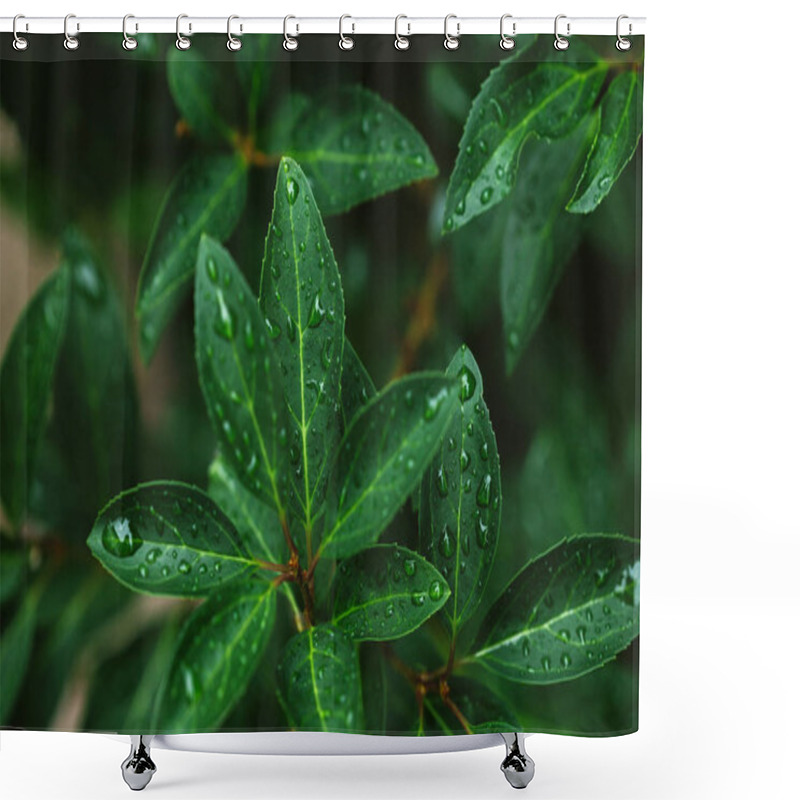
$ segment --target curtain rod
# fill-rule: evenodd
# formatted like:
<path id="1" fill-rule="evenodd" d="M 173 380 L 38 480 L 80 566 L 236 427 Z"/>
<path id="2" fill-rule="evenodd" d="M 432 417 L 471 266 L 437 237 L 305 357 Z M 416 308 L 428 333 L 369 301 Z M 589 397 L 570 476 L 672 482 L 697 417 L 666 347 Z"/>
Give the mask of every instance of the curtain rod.
<path id="1" fill-rule="evenodd" d="M 403 36 L 444 34 L 446 28 L 452 35 L 500 34 L 500 17 L 459 17 L 451 14 L 446 26 L 444 17 L 358 17 L 346 15 L 340 23 L 340 17 L 309 17 L 292 15 L 288 17 L 234 17 L 231 30 L 236 36 L 251 34 L 288 34 L 293 36 L 305 34 L 376 34 L 395 35 L 396 29 Z M 559 14 L 558 29 L 561 35 L 617 35 L 617 17 L 571 17 Z M 74 36 L 86 33 L 122 33 L 122 17 L 88 17 L 70 14 L 66 21 L 69 35 Z M 507 35 L 541 34 L 554 33 L 556 17 L 517 17 L 505 15 L 503 29 Z M 185 36 L 201 33 L 225 34 L 228 30 L 229 17 L 199 17 L 180 15 L 180 33 Z M 141 33 L 175 33 L 178 21 L 175 17 L 144 17 L 128 16 L 126 32 L 132 36 Z M 65 34 L 65 17 L 28 17 L 20 15 L 17 21 L 17 34 Z M 645 34 L 645 17 L 624 17 L 619 32 L 624 36 Z M 0 33 L 11 33 L 14 29 L 14 17 L 4 15 L 0 20 Z"/>

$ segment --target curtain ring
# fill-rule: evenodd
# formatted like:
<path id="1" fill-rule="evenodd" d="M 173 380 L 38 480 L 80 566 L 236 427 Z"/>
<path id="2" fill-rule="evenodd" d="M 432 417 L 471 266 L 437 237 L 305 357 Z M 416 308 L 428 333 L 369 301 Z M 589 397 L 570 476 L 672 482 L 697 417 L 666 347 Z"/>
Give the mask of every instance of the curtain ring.
<path id="1" fill-rule="evenodd" d="M 12 33 L 13 31 L 13 46 L 16 51 L 21 52 L 27 49 L 29 44 L 28 40 L 18 34 L 17 28 L 18 20 L 25 19 L 24 15 L 19 14 L 13 17 Z M 27 22 L 26 24 L 26 31 L 27 29 Z"/>
<path id="2" fill-rule="evenodd" d="M 569 48 L 569 40 L 563 37 L 559 34 L 558 27 L 560 19 L 567 19 L 567 15 L 560 14 L 555 17 L 554 30 L 555 37 L 554 46 L 556 50 L 563 51 Z M 569 21 L 567 23 L 567 36 L 571 35 L 570 34 L 571 25 Z"/>
<path id="3" fill-rule="evenodd" d="M 226 45 L 230 52 L 236 52 L 242 48 L 242 41 L 231 33 L 231 24 L 233 20 L 239 19 L 239 17 L 235 15 L 231 15 L 228 19 L 227 24 L 227 34 L 228 40 Z M 240 24 L 240 33 L 243 27 Z"/>
<path id="4" fill-rule="evenodd" d="M 68 25 L 69 27 L 69 20 L 76 18 L 76 14 L 67 14 L 64 19 L 64 40 L 63 44 L 65 49 L 69 51 L 74 51 L 78 49 L 79 43 L 77 36 L 73 36 L 69 34 Z M 76 32 L 79 32 L 79 24 L 76 22 Z"/>
<path id="5" fill-rule="evenodd" d="M 289 20 L 296 20 L 296 16 L 288 15 L 284 18 L 283 29 L 284 39 L 283 46 L 286 51 L 293 51 L 297 49 L 299 44 L 297 38 L 289 36 L 288 31 L 288 24 Z M 299 25 L 296 25 L 296 35 L 299 34 Z"/>
<path id="6" fill-rule="evenodd" d="M 394 45 L 397 50 L 404 51 L 410 48 L 410 42 L 409 38 L 411 34 L 410 27 L 410 23 L 407 23 L 407 32 L 406 36 L 401 36 L 399 32 L 399 21 L 402 19 L 408 19 L 406 15 L 402 14 L 395 17 L 395 40 Z"/>
<path id="7" fill-rule="evenodd" d="M 138 41 L 127 33 L 127 21 L 130 19 L 135 19 L 134 15 L 128 14 L 123 17 L 122 26 L 122 33 L 123 37 L 122 42 L 122 47 L 127 51 L 131 51 L 136 49 L 138 45 Z M 138 32 L 138 22 L 134 27 Z"/>
<path id="8" fill-rule="evenodd" d="M 500 20 L 500 48 L 507 51 L 513 49 L 515 46 L 515 41 L 513 37 L 516 35 L 516 23 L 512 21 L 512 33 L 509 37 L 504 31 L 504 24 L 506 19 L 512 19 L 512 14 L 504 14 Z"/>
<path id="9" fill-rule="evenodd" d="M 354 39 L 350 36 L 345 36 L 343 32 L 343 24 L 345 19 L 352 19 L 351 15 L 345 14 L 340 17 L 339 24 L 339 48 L 345 51 L 353 50 L 355 44 Z M 355 29 L 354 23 L 351 23 L 352 33 L 354 33 Z"/>
<path id="10" fill-rule="evenodd" d="M 460 45 L 459 37 L 460 33 L 460 23 L 455 14 L 449 14 L 445 17 L 444 24 L 444 36 L 445 36 L 443 44 L 446 50 L 452 51 L 456 50 Z M 455 37 L 448 32 L 448 24 L 451 19 L 456 19 L 456 32 Z"/>
<path id="11" fill-rule="evenodd" d="M 191 45 L 191 40 L 182 34 L 180 28 L 181 20 L 188 18 L 188 14 L 179 14 L 176 19 L 176 48 L 182 51 L 188 50 Z M 189 30 L 191 33 L 191 22 L 189 25 Z"/>
<path id="12" fill-rule="evenodd" d="M 628 15 L 620 15 L 617 19 L 616 31 L 617 37 L 616 48 L 620 51 L 628 51 L 631 47 L 631 43 L 629 39 L 623 37 L 620 32 L 620 24 L 623 19 L 629 19 Z M 632 31 L 632 26 L 630 22 L 628 24 L 628 35 L 630 35 Z"/>

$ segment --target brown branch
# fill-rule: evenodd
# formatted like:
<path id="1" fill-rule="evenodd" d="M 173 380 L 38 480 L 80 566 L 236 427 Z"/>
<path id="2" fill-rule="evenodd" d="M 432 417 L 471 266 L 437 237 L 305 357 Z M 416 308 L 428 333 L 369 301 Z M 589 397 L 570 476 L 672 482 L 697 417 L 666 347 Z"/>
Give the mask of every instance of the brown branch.
<path id="1" fill-rule="evenodd" d="M 429 262 L 423 282 L 417 294 L 411 301 L 411 312 L 398 359 L 393 372 L 393 378 L 401 377 L 411 371 L 416 361 L 420 347 L 431 336 L 436 326 L 436 305 L 438 296 L 445 282 L 448 272 L 448 266 L 444 253 L 440 251 Z"/>
<path id="2" fill-rule="evenodd" d="M 441 697 L 446 706 L 450 709 L 464 729 L 467 734 L 472 734 L 472 729 L 467 719 L 455 703 L 450 696 L 450 688 L 447 680 L 441 680 L 439 688 Z"/>
<path id="3" fill-rule="evenodd" d="M 290 533 L 288 522 L 285 511 L 282 511 L 280 517 L 280 523 L 288 547 L 291 555 L 290 562 L 290 567 L 293 562 L 299 562 L 299 553 Z"/>
<path id="4" fill-rule="evenodd" d="M 289 565 L 272 562 L 260 559 L 256 559 L 260 565 L 262 569 L 273 571 L 281 573 L 288 573 L 290 569 Z"/>
<path id="5" fill-rule="evenodd" d="M 422 684 L 418 684 L 415 690 L 415 695 L 419 713 L 419 718 L 418 733 L 424 733 L 424 705 L 426 693 L 426 687 Z"/>

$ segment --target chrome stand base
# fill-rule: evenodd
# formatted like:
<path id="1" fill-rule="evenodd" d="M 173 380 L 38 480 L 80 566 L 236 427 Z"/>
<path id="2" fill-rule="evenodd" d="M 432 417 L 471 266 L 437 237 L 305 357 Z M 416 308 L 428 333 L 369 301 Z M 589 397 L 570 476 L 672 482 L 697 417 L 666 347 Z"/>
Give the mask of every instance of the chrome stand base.
<path id="1" fill-rule="evenodd" d="M 139 791 L 145 788 L 149 783 L 157 768 L 150 756 L 150 746 L 153 736 L 137 735 L 131 735 L 131 747 L 130 754 L 121 765 L 122 775 L 127 785 L 134 791 Z"/>
<path id="2" fill-rule="evenodd" d="M 501 769 L 510 785 L 515 789 L 525 789 L 534 777 L 535 767 L 533 760 L 529 757 L 525 750 L 523 734 L 509 733 L 501 735 L 506 745 L 506 756 L 501 765 Z"/>

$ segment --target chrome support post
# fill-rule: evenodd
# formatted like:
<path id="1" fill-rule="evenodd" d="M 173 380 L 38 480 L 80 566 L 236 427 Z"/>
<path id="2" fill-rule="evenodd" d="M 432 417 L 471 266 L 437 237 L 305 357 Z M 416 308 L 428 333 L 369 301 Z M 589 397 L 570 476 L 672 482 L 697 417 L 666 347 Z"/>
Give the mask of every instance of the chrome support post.
<path id="1" fill-rule="evenodd" d="M 154 735 L 131 735 L 131 748 L 129 756 L 124 760 L 121 766 L 123 779 L 132 790 L 139 791 L 145 788 L 149 783 L 157 768 L 150 755 L 150 745 Z"/>
<path id="2" fill-rule="evenodd" d="M 535 767 L 534 763 L 525 750 L 523 734 L 515 733 L 503 733 L 502 736 L 506 746 L 506 756 L 501 765 L 501 769 L 510 785 L 515 789 L 525 789 L 534 777 Z"/>

